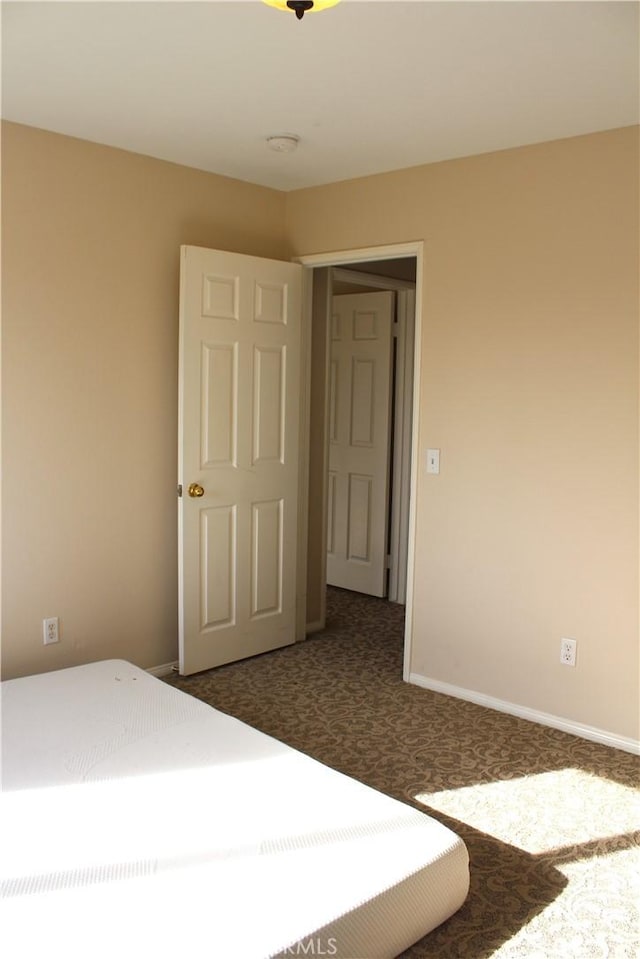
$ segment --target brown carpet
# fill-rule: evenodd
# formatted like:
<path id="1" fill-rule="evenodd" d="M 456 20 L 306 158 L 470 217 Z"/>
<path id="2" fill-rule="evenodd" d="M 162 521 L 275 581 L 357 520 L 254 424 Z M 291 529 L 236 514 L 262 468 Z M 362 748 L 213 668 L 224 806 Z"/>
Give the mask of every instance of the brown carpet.
<path id="1" fill-rule="evenodd" d="M 624 959 L 640 956 L 640 758 L 402 682 L 403 608 L 385 601 L 329 589 L 327 630 L 300 644 L 191 677 L 170 679 L 174 685 L 307 753 L 330 766 L 429 813 L 455 830 L 466 842 L 471 860 L 471 890 L 465 905 L 457 914 L 403 954 L 403 959 L 482 959 L 489 956 L 529 959 Z"/>

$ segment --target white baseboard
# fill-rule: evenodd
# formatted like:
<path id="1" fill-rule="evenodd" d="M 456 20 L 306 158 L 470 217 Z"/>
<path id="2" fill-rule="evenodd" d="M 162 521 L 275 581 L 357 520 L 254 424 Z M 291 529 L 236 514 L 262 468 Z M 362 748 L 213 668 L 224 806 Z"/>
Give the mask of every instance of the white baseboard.
<path id="1" fill-rule="evenodd" d="M 178 666 L 178 661 L 165 664 L 150 668 L 146 670 L 148 672 L 156 678 L 161 678 L 170 674 L 177 670 Z"/>
<path id="2" fill-rule="evenodd" d="M 409 682 L 420 687 L 479 705 L 560 730 L 593 742 L 640 755 L 640 741 L 618 735 L 593 727 L 495 698 L 464 688 L 455 686 L 414 673 L 410 673 Z"/>
<path id="3" fill-rule="evenodd" d="M 305 627 L 305 631 L 307 636 L 314 633 L 318 632 L 324 629 L 325 625 L 320 621 L 316 621 L 311 623 L 307 623 Z"/>

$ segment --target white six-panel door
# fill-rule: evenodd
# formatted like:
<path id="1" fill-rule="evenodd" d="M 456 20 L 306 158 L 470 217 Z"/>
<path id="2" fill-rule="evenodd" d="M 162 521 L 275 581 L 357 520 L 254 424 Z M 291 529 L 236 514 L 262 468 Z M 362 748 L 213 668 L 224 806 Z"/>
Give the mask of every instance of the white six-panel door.
<path id="1" fill-rule="evenodd" d="M 386 292 L 334 296 L 332 309 L 329 389 L 329 457 L 327 553 L 327 580 L 328 584 L 378 596 L 385 596 L 386 589 L 391 375 L 391 345 L 394 310 L 394 293 Z"/>
<path id="2" fill-rule="evenodd" d="M 179 401 L 179 555 L 179 661 L 181 674 L 189 674 L 292 643 L 295 639 L 301 305 L 302 269 L 300 265 L 193 247 L 181 248 Z"/>

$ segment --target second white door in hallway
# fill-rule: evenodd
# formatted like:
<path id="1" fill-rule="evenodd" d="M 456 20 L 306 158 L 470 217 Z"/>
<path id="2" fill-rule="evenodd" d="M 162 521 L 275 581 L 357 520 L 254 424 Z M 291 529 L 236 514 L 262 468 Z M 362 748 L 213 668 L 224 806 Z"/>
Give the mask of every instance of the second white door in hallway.
<path id="1" fill-rule="evenodd" d="M 378 596 L 386 595 L 391 385 L 392 331 L 395 297 L 393 292 L 380 292 L 337 296 L 333 298 L 330 363 L 328 523 L 327 538 L 327 584 Z"/>

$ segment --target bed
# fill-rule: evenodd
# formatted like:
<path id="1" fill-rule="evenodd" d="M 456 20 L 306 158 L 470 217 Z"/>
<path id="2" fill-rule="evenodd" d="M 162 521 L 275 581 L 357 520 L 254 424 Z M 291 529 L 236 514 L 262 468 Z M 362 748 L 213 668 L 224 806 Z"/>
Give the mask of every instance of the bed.
<path id="1" fill-rule="evenodd" d="M 452 915 L 466 899 L 469 881 L 467 850 L 459 837 L 427 815 L 346 776 L 183 693 L 125 661 L 110 660 L 2 683 L 2 943 L 13 959 L 61 952 L 66 958 L 203 956 L 219 959 L 263 959 L 296 955 L 370 959 L 393 957 Z"/>

